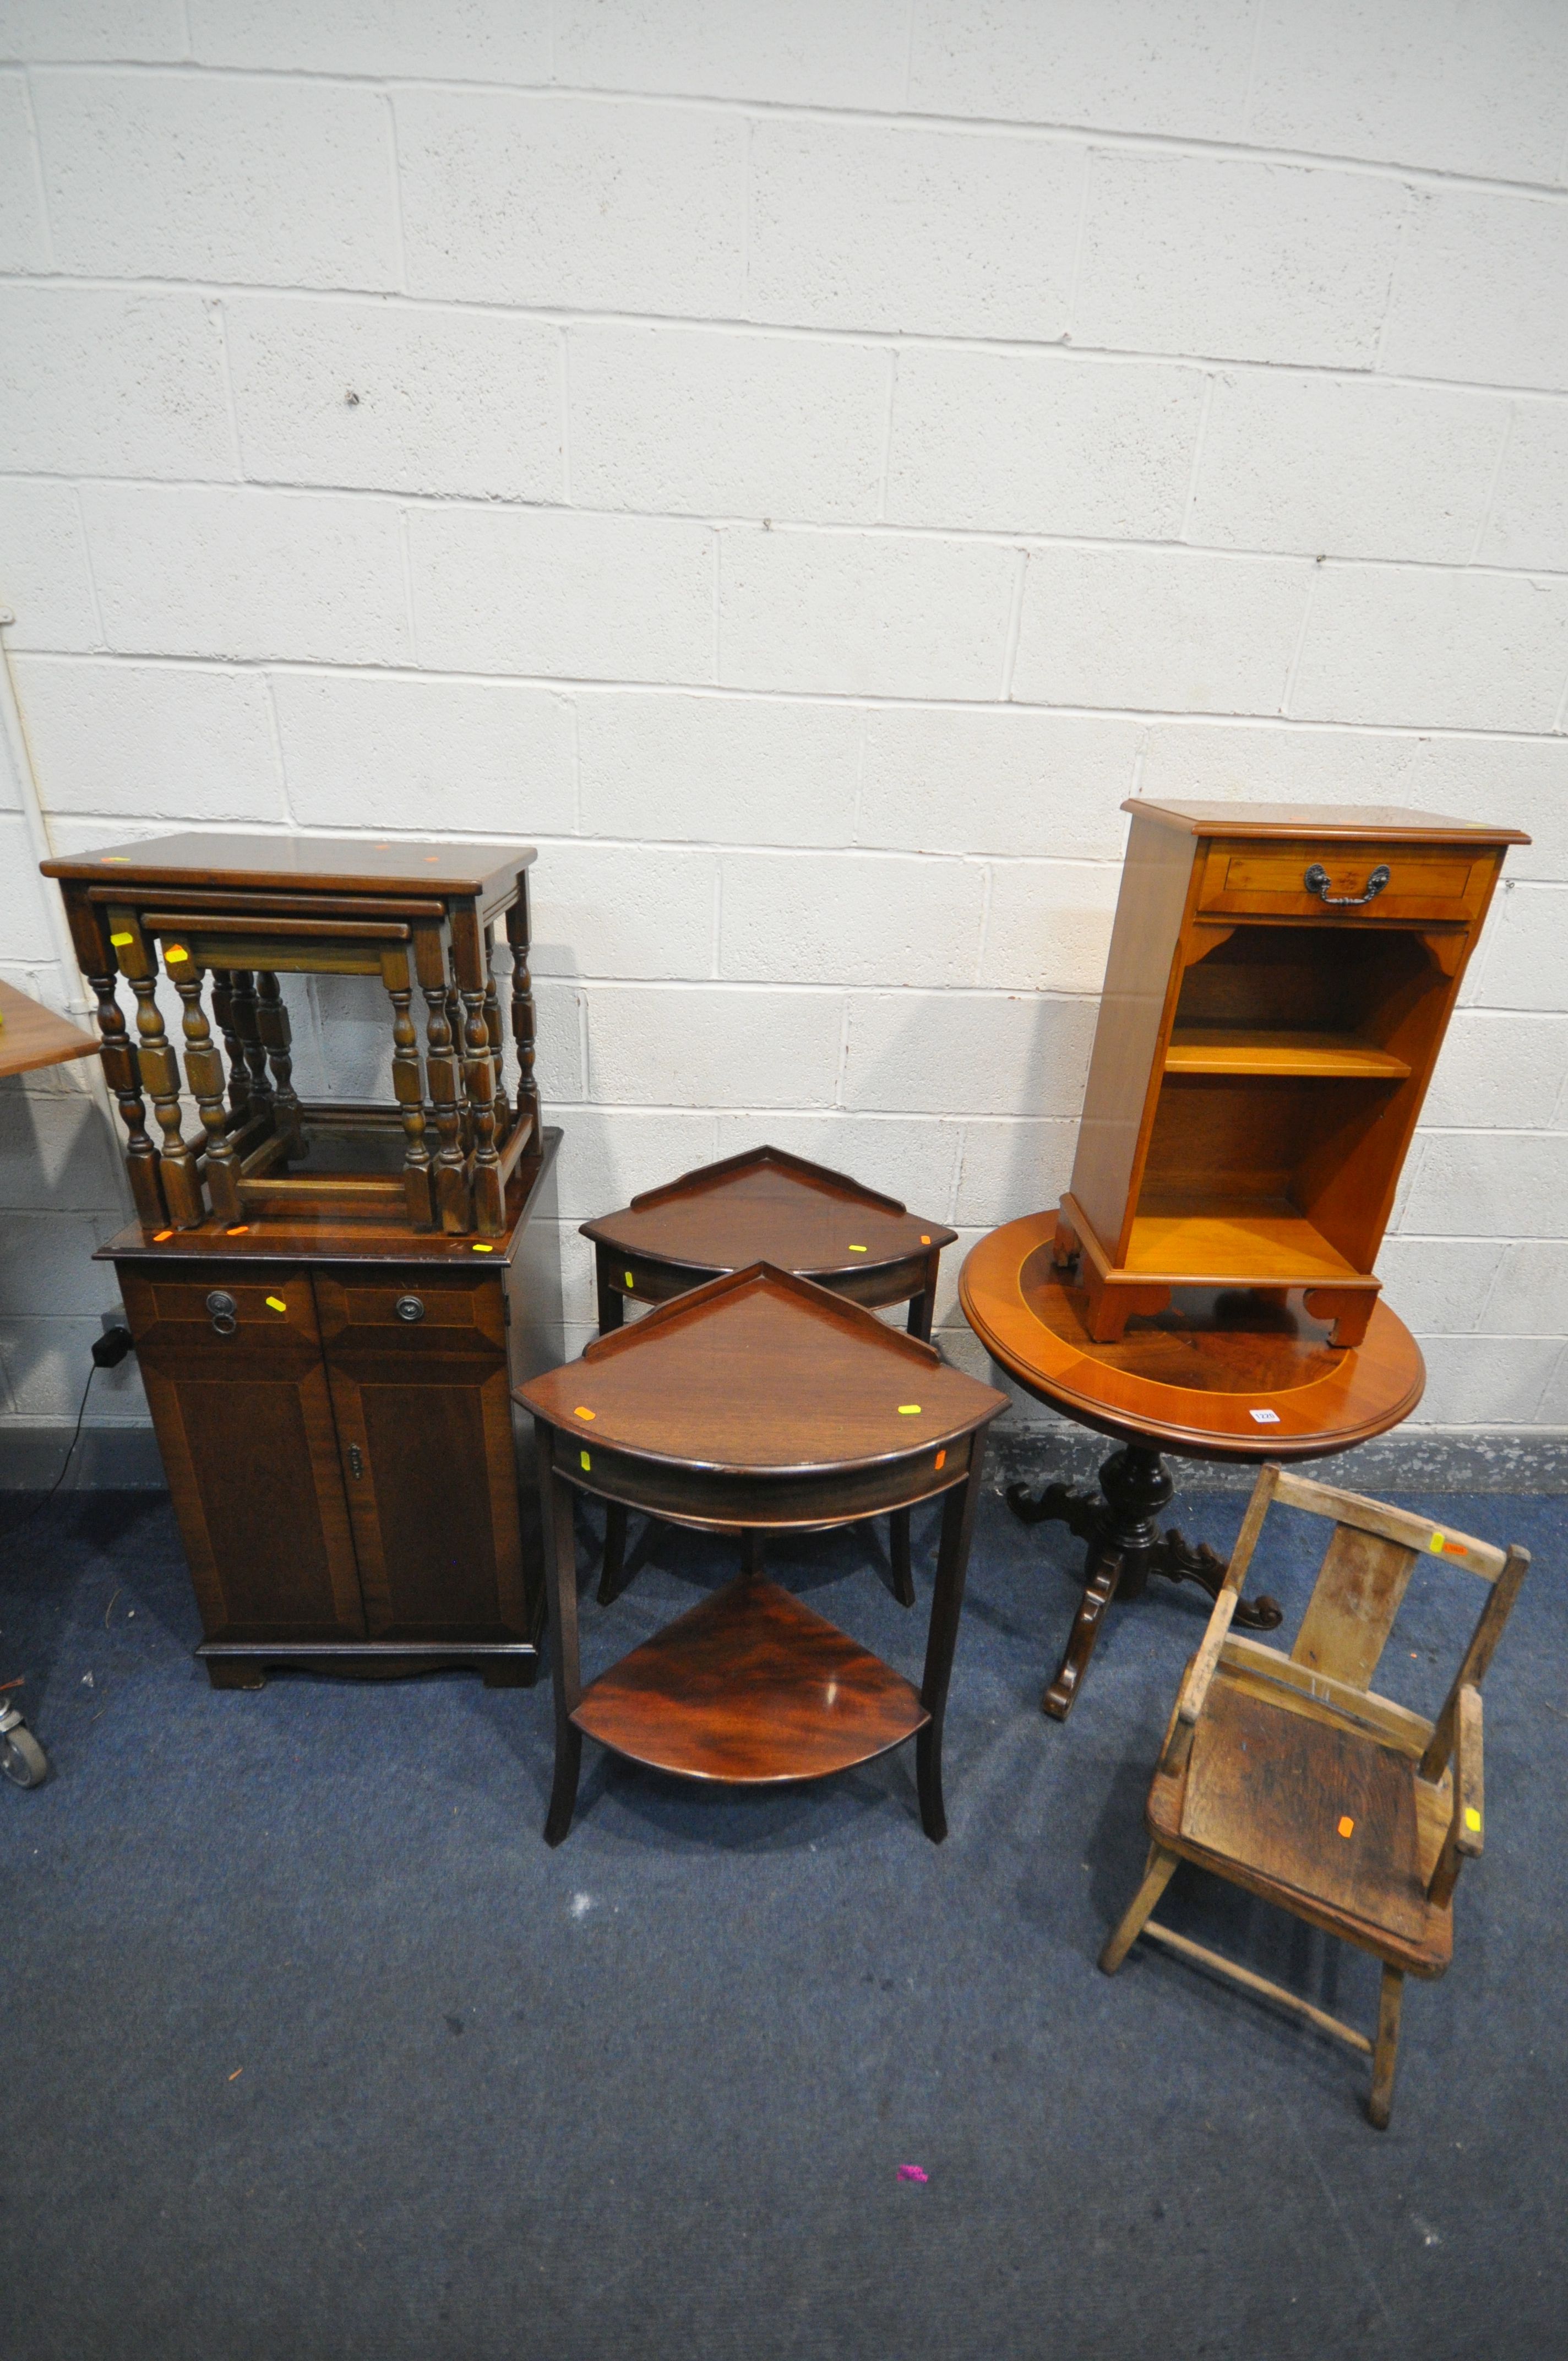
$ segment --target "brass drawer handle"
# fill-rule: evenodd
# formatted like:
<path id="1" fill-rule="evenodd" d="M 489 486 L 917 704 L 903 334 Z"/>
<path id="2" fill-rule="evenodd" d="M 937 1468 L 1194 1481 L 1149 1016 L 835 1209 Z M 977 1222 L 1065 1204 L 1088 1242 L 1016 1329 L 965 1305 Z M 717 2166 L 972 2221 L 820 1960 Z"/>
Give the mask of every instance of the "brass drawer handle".
<path id="1" fill-rule="evenodd" d="M 1306 870 L 1303 882 L 1307 891 L 1317 895 L 1327 907 L 1361 906 L 1374 900 L 1390 882 L 1391 872 L 1387 865 L 1380 865 L 1371 872 L 1365 892 L 1358 895 L 1333 895 L 1329 893 L 1330 877 L 1325 868 L 1320 863 L 1314 863 Z"/>
<path id="2" fill-rule="evenodd" d="M 397 1298 L 394 1308 L 397 1318 L 401 1322 L 411 1324 L 420 1321 L 424 1317 L 425 1308 L 422 1299 L 412 1294 L 406 1294 Z"/>
<path id="3" fill-rule="evenodd" d="M 234 1335 L 237 1327 L 237 1307 L 234 1296 L 223 1290 L 214 1290 L 205 1297 L 205 1308 L 210 1315 L 214 1332 L 223 1336 Z"/>

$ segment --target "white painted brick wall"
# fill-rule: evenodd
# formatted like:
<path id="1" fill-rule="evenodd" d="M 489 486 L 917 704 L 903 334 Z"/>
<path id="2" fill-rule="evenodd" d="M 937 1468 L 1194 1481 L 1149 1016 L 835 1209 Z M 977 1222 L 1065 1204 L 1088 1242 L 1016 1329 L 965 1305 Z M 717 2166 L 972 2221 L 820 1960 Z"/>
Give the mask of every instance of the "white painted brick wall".
<path id="1" fill-rule="evenodd" d="M 577 1222 L 685 1168 L 769 1137 L 894 1191 L 970 1237 L 1054 1196 L 1069 1173 L 1131 794 L 1419 805 L 1528 828 L 1441 1063 L 1383 1265 L 1432 1368 L 1424 1422 L 1507 1427 L 1568 1423 L 1568 18 L 1540 0 L 0 0 L 0 605 L 35 774 L 59 850 L 184 825 L 507 836 L 535 841 L 542 1081 L 565 1131 L 560 1197 L 574 1342 L 593 1315 Z M 87 1342 L 114 1283 L 89 1255 L 122 1215 L 97 1104 L 77 1073 L 0 1089 L 0 1397 L 18 1419 L 72 1417 Z M 0 761 L 0 974 L 68 1000 L 8 766 Z M 336 1087 L 374 1086 L 387 1051 L 372 997 L 328 985 L 296 996 L 303 1072 L 334 1032 Z M 144 1417 L 133 1369 L 103 1389 L 101 1421 Z M 975 1360 L 956 1310 L 954 1253 L 938 1316 L 949 1350 Z"/>

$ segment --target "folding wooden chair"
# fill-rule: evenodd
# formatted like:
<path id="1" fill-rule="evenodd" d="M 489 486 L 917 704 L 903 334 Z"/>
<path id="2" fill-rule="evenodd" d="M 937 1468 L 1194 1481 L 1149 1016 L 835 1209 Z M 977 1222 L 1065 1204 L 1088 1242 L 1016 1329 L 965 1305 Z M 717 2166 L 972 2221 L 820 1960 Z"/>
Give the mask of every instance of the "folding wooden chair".
<path id="1" fill-rule="evenodd" d="M 1142 1883 L 1099 1960 L 1113 1974 L 1141 1933 L 1284 2005 L 1373 2059 L 1369 2117 L 1380 2129 L 1389 2123 L 1404 1975 L 1441 1976 L 1452 1957 L 1452 1895 L 1463 1860 L 1480 1856 L 1484 1839 L 1481 1684 L 1530 1560 L 1522 1547 L 1504 1552 L 1407 1512 L 1265 1466 L 1260 1475 L 1203 1642 L 1189 1665 L 1146 1806 L 1151 1845 Z M 1296 1995 L 1152 1919 L 1152 1912 L 1180 1860 L 1189 1860 L 1379 1958 L 1383 1970 L 1376 2041 Z M 1368 1689 L 1418 1558 L 1460 1565 L 1487 1581 L 1490 1592 L 1435 1724 Z M 1333 1532 L 1290 1656 L 1229 1629 L 1267 1511 L 1277 1501 L 1333 1521 Z"/>

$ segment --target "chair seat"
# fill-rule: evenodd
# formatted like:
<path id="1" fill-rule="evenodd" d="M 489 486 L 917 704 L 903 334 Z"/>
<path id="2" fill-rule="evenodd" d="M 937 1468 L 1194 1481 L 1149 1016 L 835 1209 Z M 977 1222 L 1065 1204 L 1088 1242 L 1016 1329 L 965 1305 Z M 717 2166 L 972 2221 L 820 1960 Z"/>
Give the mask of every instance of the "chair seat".
<path id="1" fill-rule="evenodd" d="M 1295 1697 L 1276 1702 L 1222 1664 L 1210 1690 L 1185 1770 L 1155 1777 L 1148 1800 L 1148 1825 L 1157 1842 L 1420 1975 L 1441 1974 L 1452 1953 L 1452 1909 L 1429 1903 L 1426 1890 L 1450 1811 L 1447 1782 L 1432 1786 L 1419 1780 L 1415 1762 L 1316 1704 Z"/>

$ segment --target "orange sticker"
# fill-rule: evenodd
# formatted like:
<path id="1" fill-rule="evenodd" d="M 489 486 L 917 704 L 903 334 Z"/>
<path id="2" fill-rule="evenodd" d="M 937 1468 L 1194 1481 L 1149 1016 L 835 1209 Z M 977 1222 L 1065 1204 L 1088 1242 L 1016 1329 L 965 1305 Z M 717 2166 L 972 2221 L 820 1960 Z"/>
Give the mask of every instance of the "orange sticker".
<path id="1" fill-rule="evenodd" d="M 592 1409 L 583 1406 L 576 1406 L 575 1414 L 580 1419 L 590 1422 L 595 1419 L 597 1414 Z"/>
<path id="2" fill-rule="evenodd" d="M 947 1455 L 945 1448 L 937 1453 L 935 1460 L 935 1469 L 939 1470 L 944 1466 Z"/>
<path id="3" fill-rule="evenodd" d="M 1354 1818 L 1349 1816 L 1343 1816 L 1338 1820 L 1337 1832 L 1343 1839 L 1349 1839 L 1354 1833 L 1355 1824 Z"/>
<path id="4" fill-rule="evenodd" d="M 244 1235 L 248 1233 L 249 1224 L 239 1224 L 229 1227 L 225 1234 L 231 1235 Z"/>
<path id="5" fill-rule="evenodd" d="M 173 1231 L 167 1228 L 154 1234 L 154 1242 L 161 1242 L 173 1235 Z"/>
<path id="6" fill-rule="evenodd" d="M 929 1235 L 926 1234 L 922 1234 L 919 1241 L 922 1245 L 928 1246 L 931 1244 L 931 1238 Z"/>

